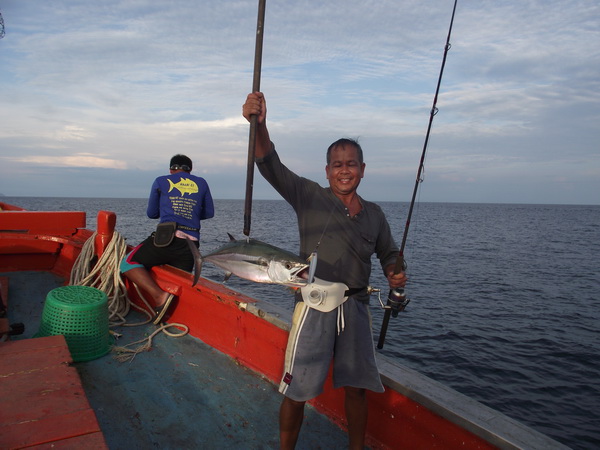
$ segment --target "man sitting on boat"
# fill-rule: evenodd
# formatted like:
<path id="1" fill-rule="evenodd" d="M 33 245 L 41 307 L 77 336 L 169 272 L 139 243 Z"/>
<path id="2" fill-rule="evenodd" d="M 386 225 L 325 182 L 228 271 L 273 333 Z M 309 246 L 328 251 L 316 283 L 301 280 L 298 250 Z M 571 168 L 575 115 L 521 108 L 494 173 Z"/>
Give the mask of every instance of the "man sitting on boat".
<path id="1" fill-rule="evenodd" d="M 164 317 L 173 299 L 173 294 L 162 290 L 155 282 L 149 272 L 153 266 L 168 264 L 186 271 L 192 271 L 194 264 L 194 258 L 186 241 L 188 239 L 199 245 L 201 221 L 214 217 L 214 204 L 209 187 L 205 179 L 191 174 L 192 162 L 190 158 L 184 155 L 179 154 L 172 157 L 170 163 L 170 174 L 156 178 L 153 183 L 148 201 L 147 214 L 150 219 L 161 219 L 156 231 L 129 253 L 121 263 L 121 273 L 153 298 L 155 309 L 153 323 L 158 324 Z"/>
<path id="2" fill-rule="evenodd" d="M 333 357 L 334 388 L 345 387 L 345 403 L 350 449 L 363 448 L 367 421 L 367 404 L 366 389 L 376 392 L 384 392 L 376 362 L 370 319 L 368 286 L 371 269 L 371 255 L 376 252 L 391 288 L 403 287 L 407 281 L 404 272 L 394 275 L 394 267 L 398 254 L 398 249 L 391 234 L 389 225 L 380 207 L 361 198 L 356 192 L 365 170 L 361 146 L 353 139 L 339 139 L 328 148 L 326 171 L 329 187 L 324 189 L 317 183 L 297 175 L 282 164 L 270 139 L 266 123 L 266 103 L 262 92 L 250 93 L 243 107 L 243 115 L 248 121 L 252 115 L 257 115 L 256 144 L 255 154 L 257 166 L 264 177 L 294 209 L 298 217 L 300 240 L 300 257 L 305 258 L 318 254 L 315 276 L 333 285 L 345 284 L 349 288 L 328 312 L 313 307 L 300 289 L 296 294 L 297 301 L 287 347 L 283 377 L 279 389 L 285 396 L 281 405 L 279 420 L 281 448 L 294 448 L 301 428 L 305 402 L 320 395 Z"/>

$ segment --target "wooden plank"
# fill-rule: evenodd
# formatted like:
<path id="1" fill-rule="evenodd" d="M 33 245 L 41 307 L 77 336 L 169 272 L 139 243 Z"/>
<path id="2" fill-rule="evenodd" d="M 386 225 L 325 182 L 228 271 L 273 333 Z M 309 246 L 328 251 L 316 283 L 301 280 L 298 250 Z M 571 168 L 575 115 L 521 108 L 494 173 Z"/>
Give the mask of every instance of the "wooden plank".
<path id="1" fill-rule="evenodd" d="M 0 248 L 0 254 L 18 255 L 23 254 L 32 254 L 57 253 L 61 246 L 59 242 L 48 240 L 36 239 L 29 235 L 16 235 L 8 233 L 2 235 L 3 244 Z"/>
<path id="2" fill-rule="evenodd" d="M 20 448 L 49 443 L 100 432 L 97 420 L 93 410 L 89 409 L 82 411 L 77 411 L 57 416 L 51 416 L 41 420 L 33 420 L 15 424 L 0 426 L 0 442 L 3 448 Z"/>
<path id="3" fill-rule="evenodd" d="M 75 368 L 66 366 L 54 366 L 52 367 L 43 367 L 12 373 L 2 378 L 3 385 L 0 389 L 0 423 L 7 424 L 17 424 L 23 421 L 33 421 L 42 420 L 48 417 L 83 410 L 90 408 L 79 381 L 79 377 Z"/>
<path id="4" fill-rule="evenodd" d="M 48 351 L 56 349 L 55 359 L 52 364 L 72 363 L 72 359 L 64 336 L 60 335 L 57 335 L 34 339 L 26 339 L 12 342 L 0 343 L 0 360 L 4 360 L 12 355 L 21 356 L 23 367 L 31 366 L 36 367 L 36 363 L 31 360 L 32 355 L 25 357 L 24 354 L 30 352 L 33 354 Z M 0 365 L 0 377 L 5 369 L 5 364 Z M 28 360 L 32 361 L 28 364 Z"/>
<path id="5" fill-rule="evenodd" d="M 44 450 L 48 449 L 57 450 L 80 450 L 78 449 L 94 450 L 107 449 L 108 447 L 103 434 L 99 432 L 89 434 L 52 442 L 38 445 L 28 446 L 27 450 Z"/>
<path id="6" fill-rule="evenodd" d="M 69 364 L 73 362 L 63 335 L 0 343 L 0 448 L 19 448 L 33 446 L 42 446 L 39 448 L 107 448 L 96 417 L 88 401 L 76 369 Z"/>
<path id="7" fill-rule="evenodd" d="M 78 228 L 86 228 L 86 213 L 77 211 L 56 211 L 48 212 L 26 211 L 12 211 L 0 214 L 0 230 L 4 230 L 26 232 L 33 234 L 68 235 L 74 234 Z"/>

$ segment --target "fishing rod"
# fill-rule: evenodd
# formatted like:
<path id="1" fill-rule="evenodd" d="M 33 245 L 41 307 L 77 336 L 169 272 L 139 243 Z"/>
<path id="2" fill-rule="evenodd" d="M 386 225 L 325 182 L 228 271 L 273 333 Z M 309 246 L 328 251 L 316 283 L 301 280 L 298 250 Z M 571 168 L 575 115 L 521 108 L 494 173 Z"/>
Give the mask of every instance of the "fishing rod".
<path id="1" fill-rule="evenodd" d="M 394 273 L 397 274 L 406 269 L 406 263 L 404 259 L 404 251 L 418 187 L 423 180 L 421 175 L 424 168 L 424 161 L 433 120 L 438 111 L 436 106 L 443 73 L 448 52 L 450 48 L 450 38 L 457 4 L 457 0 L 455 0 L 446 42 L 440 71 L 432 107 L 430 113 L 429 121 L 414 188 L 401 244 L 394 268 Z M 377 349 L 382 349 L 385 341 L 390 316 L 397 317 L 398 313 L 404 310 L 410 300 L 407 298 L 403 288 L 395 288 L 390 290 L 378 341 Z"/>
<path id="2" fill-rule="evenodd" d="M 256 139 L 256 131 L 258 116 L 253 114 L 250 118 L 250 125 L 248 151 L 246 186 L 245 206 L 244 213 L 244 225 L 243 232 L 245 236 L 250 236 L 253 185 L 254 177 L 254 166 Z M 264 21 L 266 5 L 266 0 L 259 0 L 255 49 L 254 70 L 252 92 L 256 92 L 260 91 L 260 84 L 262 57 L 263 35 Z"/>

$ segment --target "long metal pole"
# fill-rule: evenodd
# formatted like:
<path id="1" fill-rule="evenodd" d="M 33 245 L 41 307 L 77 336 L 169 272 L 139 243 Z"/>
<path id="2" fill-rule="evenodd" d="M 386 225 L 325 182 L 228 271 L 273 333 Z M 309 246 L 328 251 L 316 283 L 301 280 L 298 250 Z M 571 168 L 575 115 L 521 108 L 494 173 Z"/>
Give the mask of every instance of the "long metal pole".
<path id="1" fill-rule="evenodd" d="M 432 107 L 430 113 L 429 122 L 420 161 L 406 223 L 402 240 L 395 266 L 394 273 L 398 273 L 405 269 L 404 251 L 418 187 L 422 179 L 422 172 L 431 129 L 433 120 L 438 111 L 436 106 L 443 73 L 448 52 L 451 46 L 450 39 L 456 8 L 457 4 L 457 0 L 455 0 L 449 28 L 442 62 Z M 400 288 L 390 290 L 381 329 L 377 347 L 382 350 L 385 341 L 390 315 L 396 317 L 399 312 L 403 311 L 409 301 L 406 297 L 404 289 Z"/>
<path id="2" fill-rule="evenodd" d="M 246 237 L 250 235 L 254 171 L 254 165 L 256 138 L 257 115 L 253 115 L 250 119 L 250 125 L 248 151 L 245 204 L 244 215 L 244 225 L 243 232 Z M 256 92 L 260 91 L 261 66 L 262 62 L 262 54 L 266 0 L 259 0 L 255 48 L 254 71 L 252 92 Z"/>

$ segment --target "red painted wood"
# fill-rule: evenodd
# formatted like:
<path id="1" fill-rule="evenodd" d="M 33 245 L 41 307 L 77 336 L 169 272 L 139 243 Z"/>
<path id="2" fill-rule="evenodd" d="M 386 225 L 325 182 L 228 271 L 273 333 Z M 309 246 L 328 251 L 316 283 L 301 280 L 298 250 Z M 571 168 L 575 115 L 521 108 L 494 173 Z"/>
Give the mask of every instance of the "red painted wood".
<path id="1" fill-rule="evenodd" d="M 27 235 L 26 236 L 14 235 L 8 234 L 2 234 L 3 243 L 0 249 L 0 254 L 15 254 L 13 255 L 30 254 L 57 253 L 61 246 L 60 242 L 39 239 L 33 240 Z"/>
<path id="2" fill-rule="evenodd" d="M 0 426 L 0 443 L 2 443 L 2 447 L 10 449 L 27 447 L 34 445 L 48 444 L 83 436 L 101 433 L 93 410 L 87 409 L 88 410 L 76 411 L 59 415 L 51 415 L 42 419 Z M 102 446 L 96 448 L 109 449 L 104 441 Z"/>
<path id="3" fill-rule="evenodd" d="M 106 449 L 107 445 L 104 437 L 101 432 L 96 432 L 84 435 L 75 437 L 38 445 L 28 446 L 26 450 L 99 450 Z"/>
<path id="4" fill-rule="evenodd" d="M 51 271 L 55 265 L 57 260 L 56 255 L 48 253 L 41 254 L 35 253 L 27 255 L 0 254 L 0 265 L 3 271 L 33 271 L 40 270 Z"/>
<path id="5" fill-rule="evenodd" d="M 4 232 L 0 229 L 0 239 L 2 243 L 0 247 L 0 268 L 4 271 L 15 271 L 44 270 L 53 272 L 57 275 L 69 278 L 71 269 L 85 243 L 92 235 L 91 231 L 84 229 L 78 229 L 74 235 L 69 237 L 65 236 L 61 237 L 20 233 Z"/>
<path id="6" fill-rule="evenodd" d="M 7 230 L 25 232 L 32 234 L 39 234 L 43 233 L 53 235 L 73 235 L 78 228 L 85 228 L 86 224 L 86 212 L 64 211 L 45 212 L 25 211 L 12 211 L 0 213 L 0 230 Z"/>
<path id="7" fill-rule="evenodd" d="M 8 204 L 3 202 L 0 202 L 0 212 L 3 211 L 25 211 L 24 209 L 17 206 Z"/>
<path id="8" fill-rule="evenodd" d="M 99 211 L 97 218 L 97 234 L 95 240 L 95 254 L 100 258 L 112 239 L 116 224 L 116 214 L 113 212 L 103 211 Z"/>
<path id="9" fill-rule="evenodd" d="M 20 448 L 35 445 L 47 445 L 67 439 L 71 442 L 88 442 L 94 446 L 85 448 L 107 448 L 94 412 L 91 408 L 84 391 L 76 369 L 69 364 L 73 362 L 63 335 L 0 343 L 0 433 L 0 448 Z M 67 442 L 60 444 L 64 448 L 68 448 Z"/>

